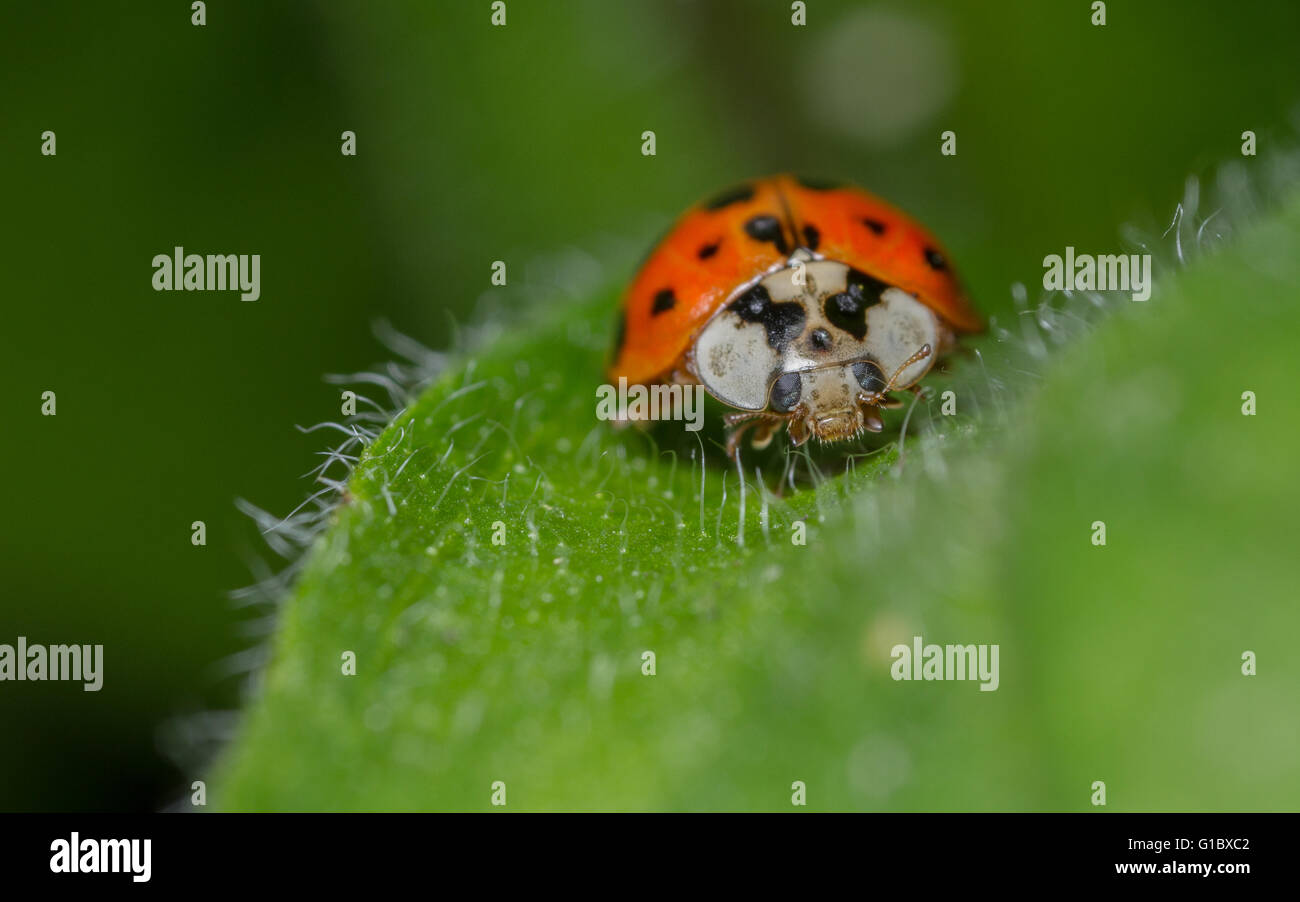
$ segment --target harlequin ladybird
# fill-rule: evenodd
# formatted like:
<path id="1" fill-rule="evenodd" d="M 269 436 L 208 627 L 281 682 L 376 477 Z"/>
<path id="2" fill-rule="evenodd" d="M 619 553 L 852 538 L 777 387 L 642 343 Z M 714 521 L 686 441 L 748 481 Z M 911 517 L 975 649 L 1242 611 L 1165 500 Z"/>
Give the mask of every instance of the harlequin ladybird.
<path id="1" fill-rule="evenodd" d="M 941 246 L 928 231 L 896 208 L 860 189 L 781 175 L 737 186 L 688 211 L 645 261 L 626 293 L 609 376 L 632 384 L 701 383 L 709 394 L 738 411 L 727 416 L 729 453 L 734 457 L 742 434 L 753 428 L 753 446 L 764 447 L 784 424 L 795 446 L 815 437 L 828 443 L 883 429 L 880 408 L 898 406 L 888 393 L 913 387 L 955 343 L 957 333 L 981 331 L 983 322 L 968 300 Z"/>

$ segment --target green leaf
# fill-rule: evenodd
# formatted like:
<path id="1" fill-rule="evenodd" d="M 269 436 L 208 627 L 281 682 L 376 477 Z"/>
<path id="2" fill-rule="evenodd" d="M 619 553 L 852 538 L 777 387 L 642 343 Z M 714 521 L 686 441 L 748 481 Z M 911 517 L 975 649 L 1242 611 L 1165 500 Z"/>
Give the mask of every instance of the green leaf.
<path id="1" fill-rule="evenodd" d="M 1105 781 L 1109 809 L 1294 809 L 1300 801 L 1294 690 L 1300 684 L 1295 537 L 1297 423 L 1295 336 L 1300 325 L 1300 207 L 1294 204 L 1223 251 L 1191 266 L 1144 304 L 1131 302 L 1046 362 L 1042 383 L 968 359 L 926 382 L 954 392 L 966 418 L 951 424 L 934 401 L 918 404 L 902 456 L 894 444 L 854 458 L 809 456 L 824 471 L 818 485 L 774 495 L 784 464 L 779 450 L 746 461 L 744 484 L 718 448 L 717 409 L 699 438 L 670 423 L 649 434 L 614 430 L 593 416 L 614 295 L 548 313 L 449 369 L 368 448 L 285 608 L 261 690 L 215 778 L 215 800 L 225 809 L 489 809 L 493 782 L 507 784 L 507 809 L 790 809 L 793 782 L 806 783 L 808 809 L 1090 809 L 1093 781 Z M 890 648 L 921 635 L 926 643 L 999 645 L 998 689 L 980 692 L 978 681 L 894 681 Z M 1243 651 L 1258 655 L 1258 676 L 1241 675 Z M 1258 415 L 1242 415 L 1242 392 L 1256 392 Z M 1106 522 L 1107 545 L 1093 545 L 1094 521 Z M 356 676 L 342 674 L 343 653 L 355 653 Z M 655 653 L 655 675 L 643 674 L 644 653 Z M 791 541 L 804 522 L 806 545 Z"/>

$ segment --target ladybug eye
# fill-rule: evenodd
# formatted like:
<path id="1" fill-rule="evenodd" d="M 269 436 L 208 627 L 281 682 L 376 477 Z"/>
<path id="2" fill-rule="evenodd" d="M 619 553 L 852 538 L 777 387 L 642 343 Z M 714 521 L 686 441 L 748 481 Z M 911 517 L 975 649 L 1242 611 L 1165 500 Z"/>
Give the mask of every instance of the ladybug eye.
<path id="1" fill-rule="evenodd" d="M 780 412 L 787 412 L 793 409 L 799 402 L 801 394 L 801 376 L 796 372 L 785 374 L 778 378 L 771 389 L 770 398 L 770 405 L 773 410 Z"/>
<path id="2" fill-rule="evenodd" d="M 882 371 L 877 365 L 869 361 L 859 361 L 852 366 L 853 372 L 859 384 L 866 392 L 873 394 L 880 392 L 887 384 Z"/>

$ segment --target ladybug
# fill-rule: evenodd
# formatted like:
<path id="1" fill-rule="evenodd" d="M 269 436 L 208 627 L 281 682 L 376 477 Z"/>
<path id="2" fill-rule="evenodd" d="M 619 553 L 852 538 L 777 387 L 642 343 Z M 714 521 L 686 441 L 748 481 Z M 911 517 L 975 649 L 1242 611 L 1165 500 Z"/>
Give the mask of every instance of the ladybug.
<path id="1" fill-rule="evenodd" d="M 943 354 L 955 347 L 957 334 L 982 331 L 983 323 L 966 296 L 942 247 L 928 231 L 897 208 L 856 187 L 781 175 L 733 187 L 687 212 L 647 258 L 625 294 L 609 377 L 633 384 L 701 384 L 710 395 L 738 411 L 727 416 L 729 456 L 734 457 L 742 435 L 753 428 L 753 447 L 764 448 L 783 424 L 796 447 L 812 437 L 830 443 L 883 429 L 879 409 L 900 406 L 888 393 L 913 387 Z"/>

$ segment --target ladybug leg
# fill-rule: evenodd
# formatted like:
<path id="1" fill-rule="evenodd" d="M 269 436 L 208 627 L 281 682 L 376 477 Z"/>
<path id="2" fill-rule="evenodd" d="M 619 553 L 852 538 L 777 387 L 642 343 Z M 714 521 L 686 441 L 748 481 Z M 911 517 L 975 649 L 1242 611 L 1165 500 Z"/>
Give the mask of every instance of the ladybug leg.
<path id="1" fill-rule="evenodd" d="M 753 447 L 761 449 L 767 446 L 776 430 L 788 419 L 788 415 L 760 411 L 735 413 L 726 416 L 723 421 L 730 427 L 734 427 L 728 436 L 726 450 L 729 458 L 734 460 L 742 438 L 747 431 L 757 428 L 753 439 Z"/>
<path id="2" fill-rule="evenodd" d="M 735 460 L 740 442 L 745 432 L 757 425 L 761 412 L 730 413 L 724 417 L 724 422 L 730 429 L 726 444 L 726 452 L 729 459 Z"/>
<path id="3" fill-rule="evenodd" d="M 771 418 L 760 421 L 755 429 L 751 442 L 751 447 L 761 450 L 767 447 L 771 442 L 774 435 L 784 423 L 784 418 Z"/>

